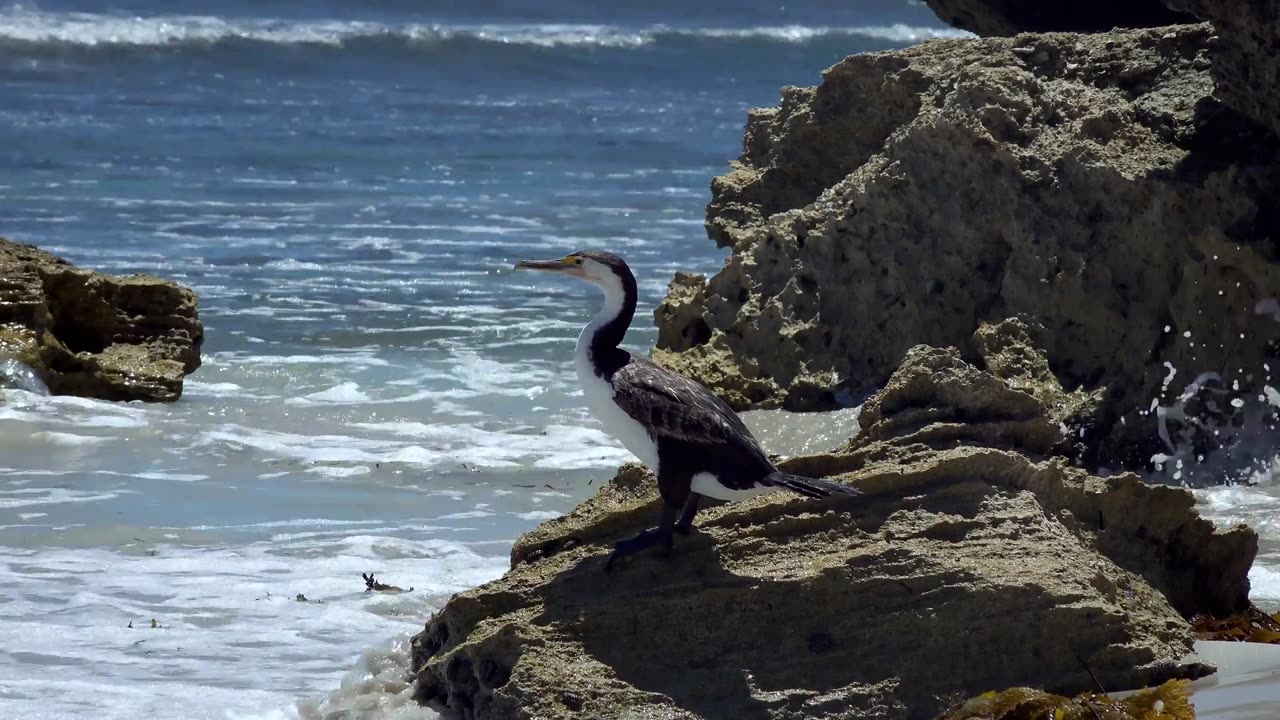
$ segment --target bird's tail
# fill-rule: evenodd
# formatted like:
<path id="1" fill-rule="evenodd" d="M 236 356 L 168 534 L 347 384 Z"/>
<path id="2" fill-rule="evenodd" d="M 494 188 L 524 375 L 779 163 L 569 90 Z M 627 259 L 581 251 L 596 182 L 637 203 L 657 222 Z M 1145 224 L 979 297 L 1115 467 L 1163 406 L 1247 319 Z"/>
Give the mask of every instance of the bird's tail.
<path id="1" fill-rule="evenodd" d="M 854 495 L 860 495 L 861 491 L 850 486 L 819 478 L 812 478 L 780 472 L 773 472 L 764 479 L 767 484 L 788 489 L 805 496 L 814 498 L 828 496 L 833 494 Z"/>

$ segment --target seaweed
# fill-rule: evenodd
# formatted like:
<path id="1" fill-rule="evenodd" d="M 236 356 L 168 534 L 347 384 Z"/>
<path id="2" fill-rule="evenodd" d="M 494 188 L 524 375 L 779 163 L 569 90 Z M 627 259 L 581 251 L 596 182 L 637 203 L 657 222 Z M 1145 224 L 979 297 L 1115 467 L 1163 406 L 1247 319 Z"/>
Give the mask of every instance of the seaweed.
<path id="1" fill-rule="evenodd" d="M 1212 640 L 1280 644 L 1280 613 L 1269 615 L 1251 604 L 1246 610 L 1220 619 L 1207 614 L 1197 615 L 1191 620 L 1199 640 Z"/>
<path id="2" fill-rule="evenodd" d="M 1187 680 L 1171 680 L 1156 688 L 1144 690 L 1121 699 L 1116 699 L 1103 694 L 1085 693 L 1069 698 L 1029 688 L 1014 688 L 998 692 L 990 691 L 965 702 L 957 708 L 942 714 L 938 720 L 1194 720 L 1194 710 L 1189 700 Z"/>

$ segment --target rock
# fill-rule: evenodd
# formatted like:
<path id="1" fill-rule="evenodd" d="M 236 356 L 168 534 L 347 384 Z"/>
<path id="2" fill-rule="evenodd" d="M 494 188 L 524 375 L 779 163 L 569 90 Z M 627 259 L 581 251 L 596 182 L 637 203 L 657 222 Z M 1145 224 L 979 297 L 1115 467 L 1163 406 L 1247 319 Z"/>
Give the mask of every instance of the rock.
<path id="1" fill-rule="evenodd" d="M 0 353 L 30 367 L 51 392 L 114 400 L 173 401 L 181 395 L 183 377 L 199 367 L 203 328 L 197 315 L 197 297 L 191 290 L 168 281 L 141 275 L 123 278 L 83 270 L 37 248 L 0 239 Z"/>
<path id="2" fill-rule="evenodd" d="M 1213 24 L 1216 34 L 1213 50 L 1213 75 L 1217 83 L 1217 97 L 1280 134 L 1280 0 L 1164 0 L 1169 7 L 1190 13 Z"/>
<path id="3" fill-rule="evenodd" d="M 916 347 L 885 389 L 864 405 L 861 433 L 840 451 L 783 461 L 787 471 L 826 475 L 861 488 L 865 496 L 814 501 L 778 493 L 707 509 L 670 559 L 641 554 L 610 575 L 601 571 L 612 542 L 652 524 L 658 505 L 652 477 L 639 466 L 627 465 L 596 496 L 521 538 L 512 550 L 512 568 L 502 579 L 454 596 L 412 641 L 417 698 L 474 719 L 648 718 L 933 718 L 953 699 L 1024 684 L 1071 695 L 1104 684 L 1110 691 L 1200 676 L 1211 669 L 1187 658 L 1194 634 L 1184 615 L 1248 606 L 1248 569 L 1257 550 L 1257 535 L 1243 527 L 1223 533 L 1195 514 L 1193 497 L 1181 488 L 1146 486 L 1132 473 L 1103 479 L 1020 449 L 1043 447 L 1051 426 L 1043 402 L 963 363 L 957 350 Z"/>
<path id="4" fill-rule="evenodd" d="M 1222 533 L 1196 514 L 1193 495 L 1181 488 L 1145 484 L 1132 472 L 1097 479 L 1078 469 L 1069 469 L 1060 456 L 1036 464 L 1035 479 L 1011 480 L 1017 487 L 1032 490 L 1047 513 L 1066 513 L 1090 527 L 1098 548 L 1113 561 L 1145 579 L 1166 596 L 1185 617 L 1241 612 L 1249 608 L 1247 572 L 1258 550 L 1256 533 L 1244 526 Z M 1006 451 L 999 456 L 983 455 L 987 472 L 1022 474 L 1024 463 L 1039 459 L 1050 443 L 1047 437 L 1053 416 L 1034 418 L 1034 397 L 964 363 L 957 350 L 919 346 L 910 350 L 886 386 L 862 406 L 859 433 L 841 453 L 792 459 L 782 464 L 791 473 L 825 476 L 857 472 L 886 463 L 914 464 L 939 452 L 988 448 Z"/>
<path id="5" fill-rule="evenodd" d="M 1273 206 L 1280 189 L 1280 139 L 1213 99 L 1209 65 L 1210 27 L 1192 26 L 1083 35 L 1061 34 L 931 42 L 903 50 L 853 56 L 827 70 L 819 88 L 784 88 L 780 107 L 750 113 L 742 158 L 713 183 L 707 230 L 716 243 L 733 249 L 722 270 L 706 280 L 683 276 L 655 313 L 660 335 L 653 359 L 706 383 L 738 409 L 779 407 L 808 411 L 853 404 L 884 382 L 906 350 L 917 343 L 972 348 L 978 327 L 1013 317 L 1034 318 L 1052 372 L 1080 406 L 1098 403 L 1088 432 L 1093 462 L 1119 467 L 1143 466 L 1162 450 L 1151 402 L 1172 406 L 1186 383 L 1203 371 L 1221 372 L 1231 400 L 1256 403 L 1266 370 L 1280 363 L 1280 324 L 1252 310 L 1280 289 L 1280 248 Z M 1179 382 L 1166 384 L 1167 364 L 1177 369 Z"/>
<path id="6" fill-rule="evenodd" d="M 1015 449 L 1034 456 L 1044 456 L 1066 439 L 1062 427 L 1050 416 L 1048 405 L 1038 398 L 964 362 L 955 351 L 920 346 L 908 352 L 901 366 L 883 390 L 863 404 L 860 414 L 858 442 L 885 440 L 926 444 L 932 447 L 950 447 L 959 441 L 986 446 Z"/>
<path id="7" fill-rule="evenodd" d="M 1032 334 L 1044 338 L 1044 328 L 1036 323 L 1029 323 L 1019 318 L 1009 318 L 997 324 L 981 323 L 970 341 L 985 369 L 1013 389 L 1025 392 L 1044 404 L 1047 416 L 1063 434 L 1053 451 L 1067 456 L 1086 466 L 1096 466 L 1097 460 L 1094 451 L 1097 447 L 1101 427 L 1105 427 L 1103 393 L 1099 390 L 1087 391 L 1081 388 L 1067 392 L 1051 369 L 1041 339 L 1034 339 Z"/>
<path id="8" fill-rule="evenodd" d="M 1122 2 L 1107 0 L 1086 0 L 1079 2 L 1064 0 L 1030 3 L 1020 0 L 926 0 L 927 4 L 944 23 L 985 36 L 1007 36 L 1025 32 L 1050 32 L 1055 31 L 1088 32 L 1107 31 L 1117 27 L 1126 28 L 1153 27 L 1193 22 L 1194 17 L 1175 11 L 1158 0 L 1129 0 Z"/>

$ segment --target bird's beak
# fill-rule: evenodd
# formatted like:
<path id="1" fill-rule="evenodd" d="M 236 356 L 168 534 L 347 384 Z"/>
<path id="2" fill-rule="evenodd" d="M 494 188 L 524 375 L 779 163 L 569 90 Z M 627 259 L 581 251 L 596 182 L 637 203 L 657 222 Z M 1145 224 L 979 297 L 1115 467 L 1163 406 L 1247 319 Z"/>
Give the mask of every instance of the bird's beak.
<path id="1" fill-rule="evenodd" d="M 516 263 L 515 269 L 526 269 L 546 271 L 562 271 L 567 270 L 570 266 L 560 259 L 554 260 L 524 260 Z"/>

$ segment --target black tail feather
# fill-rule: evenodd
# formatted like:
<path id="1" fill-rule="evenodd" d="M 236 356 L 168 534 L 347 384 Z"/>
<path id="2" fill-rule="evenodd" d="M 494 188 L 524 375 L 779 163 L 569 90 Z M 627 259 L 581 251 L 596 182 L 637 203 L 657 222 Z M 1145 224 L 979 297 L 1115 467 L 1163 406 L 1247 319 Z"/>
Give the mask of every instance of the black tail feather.
<path id="1" fill-rule="evenodd" d="M 847 495 L 860 495 L 861 491 L 850 486 L 819 478 L 812 478 L 780 472 L 773 472 L 764 479 L 766 483 L 791 490 L 804 496 L 813 498 L 824 497 L 834 494 Z"/>

